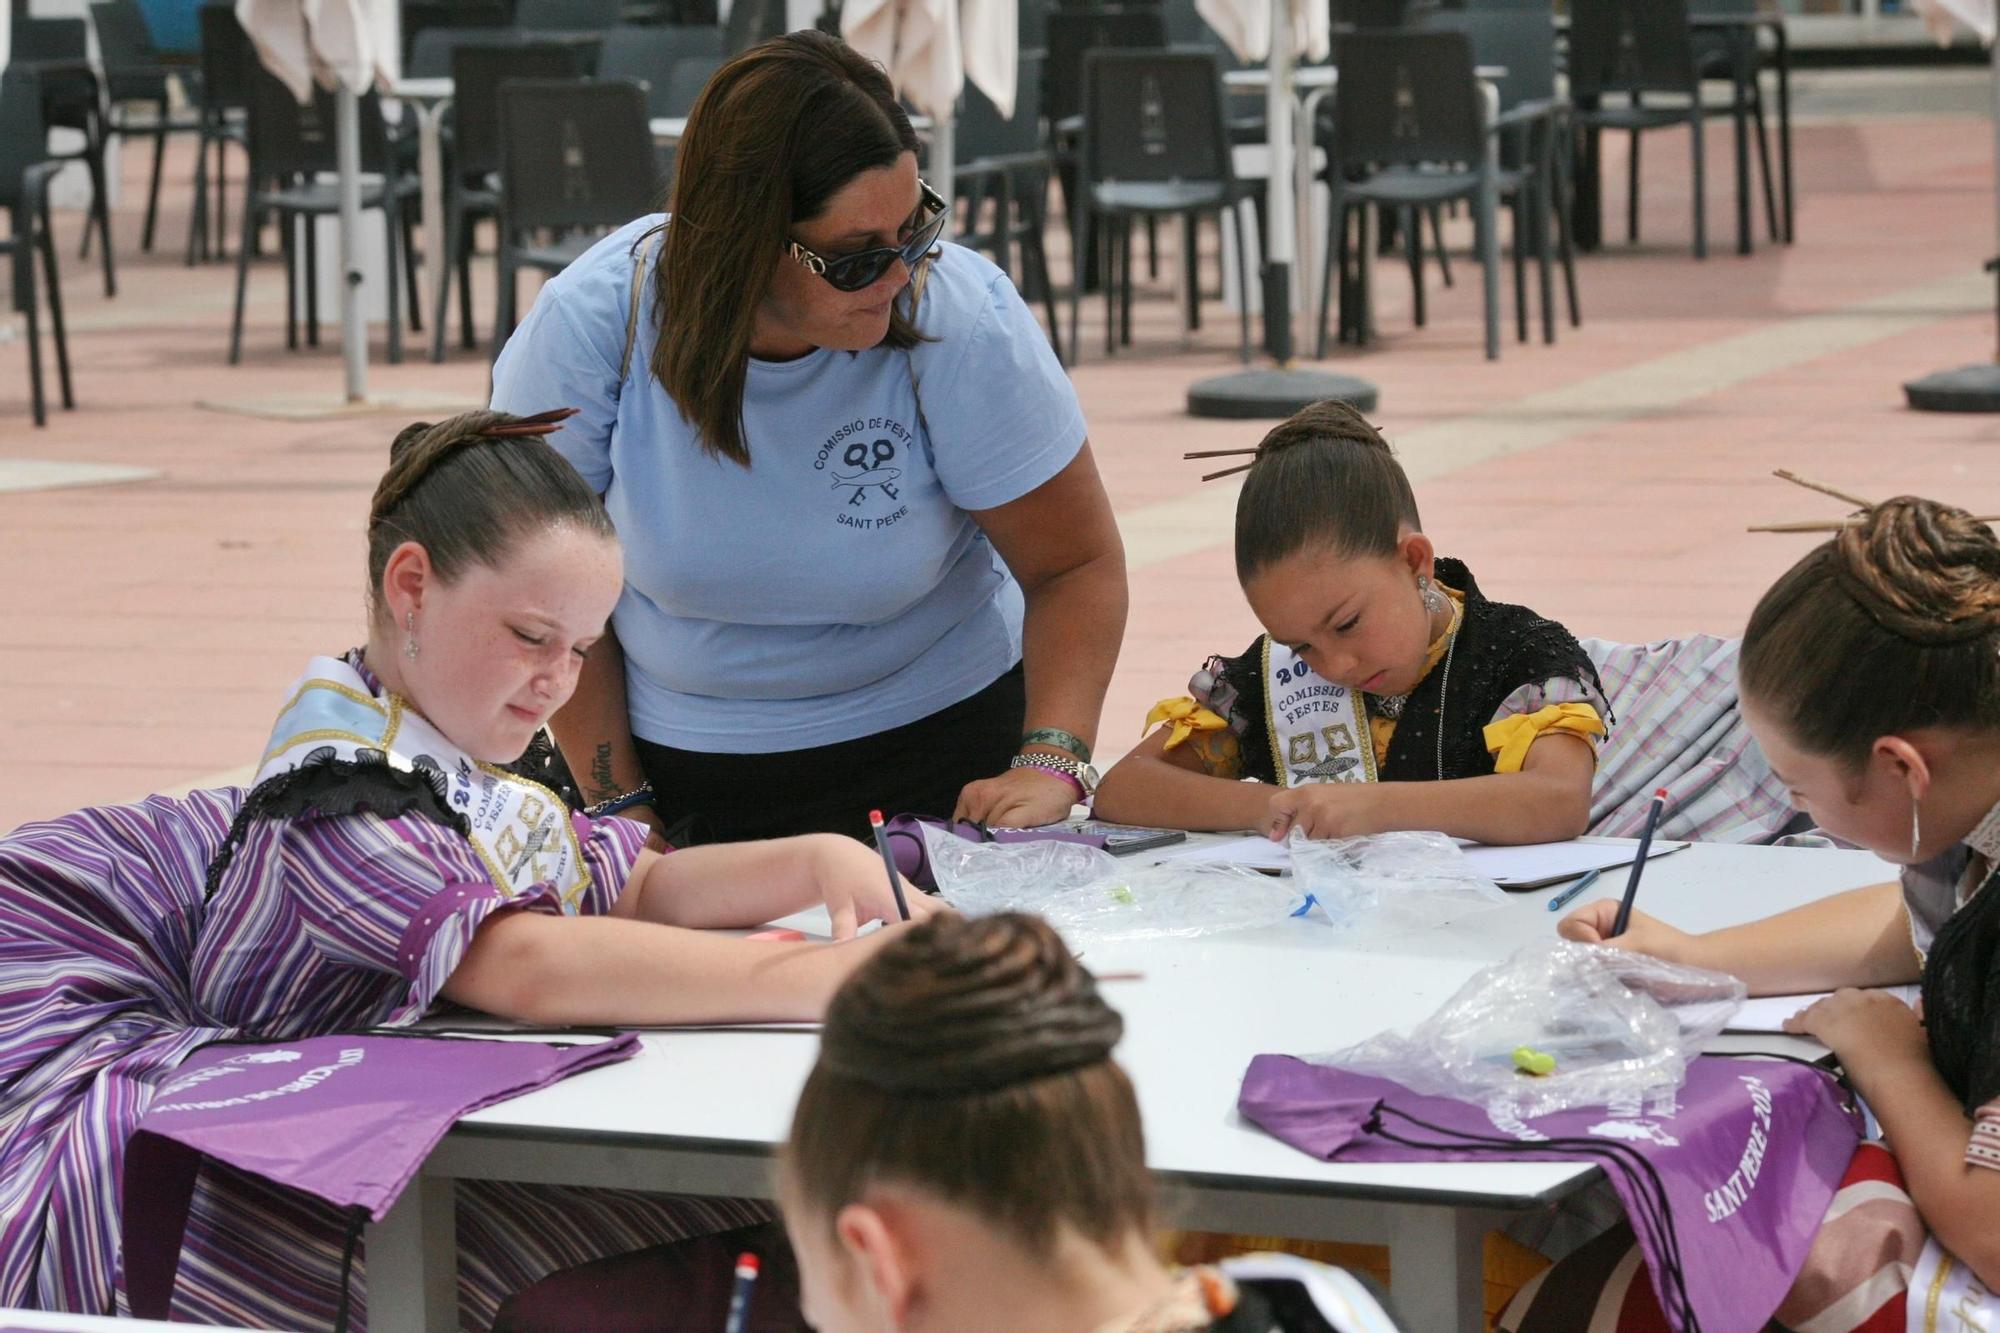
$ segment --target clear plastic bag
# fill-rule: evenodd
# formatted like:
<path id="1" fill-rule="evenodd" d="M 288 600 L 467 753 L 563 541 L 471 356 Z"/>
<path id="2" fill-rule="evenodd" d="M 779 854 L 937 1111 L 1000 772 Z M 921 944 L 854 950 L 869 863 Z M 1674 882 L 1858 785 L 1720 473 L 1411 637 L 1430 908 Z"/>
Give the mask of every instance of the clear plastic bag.
<path id="1" fill-rule="evenodd" d="M 1322 841 L 1307 839 L 1294 831 L 1289 842 L 1297 889 L 1312 898 L 1327 920 L 1349 937 L 1374 938 L 1433 928 L 1506 905 L 1507 895 L 1470 865 L 1453 839 L 1436 832 L 1394 832 Z"/>
<path id="2" fill-rule="evenodd" d="M 1418 1092 L 1449 1096 L 1526 1119 L 1580 1106 L 1648 1104 L 1679 1089 L 1689 1060 L 1723 1028 L 1746 996 L 1744 983 L 1728 975 L 1677 965 L 1627 950 L 1547 939 L 1524 947 L 1508 959 L 1478 972 L 1439 1009 L 1408 1032 L 1387 1031 L 1344 1051 L 1311 1057 L 1314 1062 L 1395 1080 Z M 1554 1058 L 1553 1071 L 1539 1077 L 1519 1070 L 1514 1054 L 1521 1046 Z"/>
<path id="3" fill-rule="evenodd" d="M 974 843 L 924 825 L 927 855 L 941 895 L 952 908 L 972 916 L 1018 910 L 1047 918 L 1075 948 L 1087 941 L 1199 936 L 1275 924 L 1294 914 L 1301 900 L 1291 883 L 1238 867 L 1172 862 L 1143 866 L 1119 860 L 1101 849 L 1071 842 L 1039 840 L 1010 843 Z"/>

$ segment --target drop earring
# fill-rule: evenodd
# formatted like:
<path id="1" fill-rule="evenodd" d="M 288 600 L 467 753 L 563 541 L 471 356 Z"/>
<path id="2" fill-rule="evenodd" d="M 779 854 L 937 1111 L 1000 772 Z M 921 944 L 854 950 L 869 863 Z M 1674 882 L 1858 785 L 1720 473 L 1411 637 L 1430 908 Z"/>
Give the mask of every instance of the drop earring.
<path id="1" fill-rule="evenodd" d="M 1423 604 L 1427 611 L 1434 613 L 1442 611 L 1446 604 L 1445 598 L 1428 576 L 1419 575 L 1417 581 L 1417 587 Z"/>
<path id="2" fill-rule="evenodd" d="M 414 621 L 414 609 L 406 615 L 406 640 L 403 650 L 404 656 L 408 659 L 415 660 L 419 655 L 419 647 L 415 632 Z"/>
<path id="3" fill-rule="evenodd" d="M 1921 836 L 1918 799 L 1913 795 L 1911 799 L 1911 814 L 1912 818 L 1911 829 L 1910 863 L 1915 865 L 1918 861 Z"/>

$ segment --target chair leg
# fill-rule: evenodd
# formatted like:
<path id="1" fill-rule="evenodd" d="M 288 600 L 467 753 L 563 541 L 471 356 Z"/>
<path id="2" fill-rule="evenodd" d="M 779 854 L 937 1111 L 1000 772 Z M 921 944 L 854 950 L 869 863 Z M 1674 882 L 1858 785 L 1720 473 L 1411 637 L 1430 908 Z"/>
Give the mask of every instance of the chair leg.
<path id="1" fill-rule="evenodd" d="M 1525 344 L 1529 339 L 1525 262 L 1527 189 L 1525 183 L 1516 192 L 1511 205 L 1510 244 L 1517 341 Z"/>
<path id="2" fill-rule="evenodd" d="M 1069 293 L 1069 313 L 1067 346 L 1070 350 L 1070 366 L 1078 365 L 1081 359 L 1080 330 L 1080 308 L 1086 272 L 1087 260 L 1084 252 L 1085 238 L 1088 232 L 1087 217 L 1081 206 L 1072 206 L 1070 255 L 1072 271 Z"/>
<path id="3" fill-rule="evenodd" d="M 142 230 L 142 251 L 150 253 L 153 248 L 167 131 L 168 105 L 164 96 L 157 102 L 157 118 L 153 137 L 154 147 L 146 213 Z"/>
<path id="4" fill-rule="evenodd" d="M 87 147 L 87 160 L 93 184 L 92 212 L 102 246 L 102 262 L 106 297 L 115 297 L 117 289 L 109 217 L 102 128 L 100 124 L 96 137 Z M 86 243 L 89 235 L 88 224 L 85 229 Z"/>
<path id="5" fill-rule="evenodd" d="M 1332 299 L 1334 277 L 1337 269 L 1341 277 L 1341 293 L 1344 303 L 1345 289 L 1345 221 L 1338 190 L 1334 189 L 1329 205 L 1325 263 L 1323 267 L 1314 350 L 1315 360 L 1326 357 L 1330 307 Z"/>
<path id="6" fill-rule="evenodd" d="M 249 254 L 249 231 L 255 224 L 255 213 L 250 200 L 246 197 L 243 216 L 244 234 L 239 243 L 234 305 L 228 362 L 233 365 L 240 362 Z M 289 257 L 285 266 L 288 338 L 293 334 L 293 294 L 291 288 Z"/>
<path id="7" fill-rule="evenodd" d="M 496 248 L 496 303 L 493 344 L 493 359 L 496 364 L 513 330 L 515 301 L 514 292 L 518 279 L 508 240 L 503 231 Z"/>
<path id="8" fill-rule="evenodd" d="M 384 278 L 387 300 L 388 361 L 392 366 L 402 362 L 402 317 L 400 287 L 398 276 L 399 245 L 403 236 L 399 209 L 393 197 L 392 181 L 385 181 L 382 208 L 386 247 Z"/>
<path id="9" fill-rule="evenodd" d="M 474 350 L 477 345 L 474 329 L 470 258 L 473 250 L 471 231 L 467 227 L 456 254 L 456 263 L 458 271 L 458 296 L 461 345 L 465 350 Z"/>
<path id="10" fill-rule="evenodd" d="M 287 349 L 296 351 L 300 344 L 299 317 L 300 293 L 298 254 L 303 243 L 299 231 L 301 220 L 298 216 L 279 212 L 277 216 L 280 235 L 287 299 Z"/>
<path id="11" fill-rule="evenodd" d="M 1580 315 L 1574 258 L 1575 254 L 1572 230 L 1572 194 L 1570 180 L 1560 150 L 1555 156 L 1555 171 L 1562 173 L 1559 182 L 1553 180 L 1552 207 L 1555 214 L 1560 259 L 1563 268 L 1570 324 L 1573 328 L 1580 327 Z"/>
<path id="12" fill-rule="evenodd" d="M 400 225 L 404 261 L 403 266 L 406 299 L 409 310 L 409 320 L 410 332 L 422 333 L 421 304 L 415 253 L 415 237 L 416 219 L 405 210 L 401 215 Z"/>
<path id="13" fill-rule="evenodd" d="M 1354 254 L 1356 302 L 1356 344 L 1363 347 L 1376 336 L 1377 330 L 1374 319 L 1372 281 L 1377 242 L 1375 224 L 1381 215 L 1378 207 L 1364 204 L 1354 209 L 1358 230 Z"/>
<path id="14" fill-rule="evenodd" d="M 1118 228 L 1113 226 L 1113 219 L 1107 217 L 1100 220 L 1096 229 L 1098 234 L 1098 271 L 1105 304 L 1104 343 L 1107 358 L 1115 354 L 1115 309 L 1117 294 L 1116 254 L 1118 249 L 1114 234 Z"/>
<path id="15" fill-rule="evenodd" d="M 201 130 L 197 137 L 197 150 L 190 208 L 188 234 L 184 257 L 185 266 L 192 267 L 197 263 L 197 248 L 206 257 L 206 184 L 208 147 L 207 122 L 204 112 Z"/>
<path id="16" fill-rule="evenodd" d="M 1499 353 L 1499 258 L 1497 246 L 1497 201 L 1494 183 L 1489 176 L 1481 182 L 1476 203 L 1478 218 L 1480 258 L 1483 270 L 1486 360 L 1497 360 Z"/>
<path id="17" fill-rule="evenodd" d="M 1416 328 L 1426 327 L 1427 314 L 1422 265 L 1423 255 L 1422 216 L 1414 206 L 1406 206 L 1399 212 L 1399 229 L 1403 232 L 1405 254 L 1412 290 L 1413 321 Z"/>
<path id="18" fill-rule="evenodd" d="M 1541 307 L 1543 342 L 1552 345 L 1555 341 L 1554 297 L 1552 279 L 1551 225 L 1553 165 L 1546 156 L 1531 179 L 1535 189 L 1531 204 L 1531 231 L 1536 249 L 1538 286 Z"/>
<path id="19" fill-rule="evenodd" d="M 1228 205 L 1232 212 L 1232 229 L 1235 239 L 1235 252 L 1239 291 L 1239 320 L 1240 358 L 1245 365 L 1253 360 L 1251 324 L 1249 308 L 1250 275 L 1248 271 L 1248 250 L 1246 232 L 1240 205 Z M 1189 232 L 1193 233 L 1193 225 L 1190 221 Z M 1218 216 L 1218 232 L 1221 220 Z"/>
<path id="20" fill-rule="evenodd" d="M 309 214 L 301 218 L 304 229 L 303 260 L 305 274 L 304 295 L 306 342 L 308 347 L 317 348 L 319 344 L 319 320 L 317 278 L 317 217 Z"/>
<path id="21" fill-rule="evenodd" d="M 1045 245 L 1038 213 L 1024 198 L 1021 204 L 1027 225 L 1022 237 L 1023 264 L 1030 282 L 1039 284 L 1044 305 L 1052 348 L 1059 363 L 1064 363 L 1058 314 L 1049 273 Z"/>
<path id="22" fill-rule="evenodd" d="M 1184 286 L 1185 328 L 1190 333 L 1200 331 L 1200 282 L 1197 258 L 1197 217 L 1192 213 L 1182 215 L 1181 239 L 1182 259 L 1181 266 Z M 1240 226 L 1240 216 L 1235 222 Z"/>
<path id="23" fill-rule="evenodd" d="M 15 210 L 15 248 L 12 253 L 16 306 L 25 316 L 25 330 L 29 361 L 32 421 L 36 427 L 45 427 L 47 415 L 39 336 L 37 302 L 34 285 L 31 231 L 23 232 L 20 224 L 26 212 L 25 208 Z M 32 229 L 34 223 L 30 220 L 27 225 Z"/>
<path id="24" fill-rule="evenodd" d="M 459 267 L 463 243 L 460 232 L 463 225 L 462 208 L 456 188 L 448 183 L 447 188 L 449 196 L 445 203 L 444 250 L 434 262 L 439 265 L 439 277 L 433 310 L 431 362 L 443 362 L 449 297 L 454 267 Z M 470 338 L 470 321 L 464 318 L 463 305 L 461 311 L 461 336 Z M 463 276 L 461 271 L 461 296 L 463 296 Z"/>
<path id="25" fill-rule="evenodd" d="M 1639 241 L 1639 190 L 1641 143 L 1642 133 L 1636 129 L 1630 132 L 1630 149 L 1628 159 L 1628 242 L 1635 244 Z"/>
<path id="26" fill-rule="evenodd" d="M 227 149 L 229 141 L 226 137 L 218 137 L 215 143 L 216 171 L 214 182 L 214 206 L 216 233 L 216 254 L 221 257 L 225 252 L 227 230 L 226 219 L 227 177 Z M 245 182 L 246 194 L 245 208 L 249 207 L 247 194 L 250 187 L 250 173 L 246 170 Z M 258 244 L 256 232 L 249 232 L 253 248 Z"/>
<path id="27" fill-rule="evenodd" d="M 1752 103 L 1760 176 L 1770 239 L 1775 243 L 1782 240 L 1776 196 L 1776 188 L 1772 170 L 1770 146 L 1763 99 L 1760 87 L 1754 91 L 1754 99 Z"/>
<path id="28" fill-rule="evenodd" d="M 1707 252 L 1705 218 L 1705 135 L 1698 101 L 1690 123 L 1692 162 L 1692 183 L 1694 235 L 1694 257 L 1705 260 Z"/>
<path id="29" fill-rule="evenodd" d="M 1748 118 L 1744 99 L 1739 94 L 1732 109 L 1737 237 L 1737 254 L 1744 255 L 1752 254 L 1752 226 L 1749 171 Z"/>
<path id="30" fill-rule="evenodd" d="M 1133 228 L 1128 224 L 1122 238 L 1122 255 L 1124 267 L 1124 284 L 1119 305 L 1120 321 L 1120 344 L 1128 347 L 1132 345 L 1132 313 L 1135 282 L 1132 272 L 1134 249 Z M 1157 219 L 1147 217 L 1149 251 L 1157 252 L 1153 242 Z M 1149 256 L 1149 264 L 1157 262 L 1154 258 Z"/>
<path id="31" fill-rule="evenodd" d="M 1435 251 L 1440 269 L 1443 285 L 1447 288 L 1452 287 L 1454 282 L 1450 258 L 1442 231 L 1443 207 L 1435 204 L 1429 208 L 1429 215 L 1432 231 Z"/>
<path id="32" fill-rule="evenodd" d="M 39 248 L 41 252 L 58 373 L 58 379 L 62 405 L 68 411 L 75 407 L 61 298 L 59 274 L 47 197 L 43 195 Z"/>
<path id="33" fill-rule="evenodd" d="M 1149 281 L 1156 281 L 1158 277 L 1158 218 L 1149 216 L 1146 220 L 1146 232 Z"/>

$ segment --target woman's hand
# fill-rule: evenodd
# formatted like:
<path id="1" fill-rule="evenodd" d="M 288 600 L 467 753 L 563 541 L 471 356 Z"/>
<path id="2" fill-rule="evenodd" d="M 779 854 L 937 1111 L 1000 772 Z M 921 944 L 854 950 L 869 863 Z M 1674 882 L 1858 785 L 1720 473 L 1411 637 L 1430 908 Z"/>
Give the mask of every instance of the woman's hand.
<path id="1" fill-rule="evenodd" d="M 1028 827 L 1066 820 L 1078 799 L 1077 788 L 1060 775 L 1040 769 L 1015 767 L 995 777 L 972 781 L 962 790 L 952 819 L 982 823 L 994 827 Z"/>
<path id="2" fill-rule="evenodd" d="M 648 850 L 664 853 L 674 850 L 664 837 L 664 823 L 658 813 L 648 806 L 636 806 L 623 813 L 625 817 L 645 826 L 649 830 L 645 845 Z"/>
<path id="3" fill-rule="evenodd" d="M 1367 784 L 1356 783 L 1322 783 L 1275 791 L 1268 800 L 1262 830 L 1272 841 L 1283 841 L 1294 827 L 1310 839 L 1344 838 L 1381 831 L 1380 821 L 1372 806 L 1373 793 Z"/>
<path id="4" fill-rule="evenodd" d="M 894 924 L 901 918 L 880 854 L 874 848 L 839 834 L 808 835 L 814 880 L 831 919 L 834 940 L 852 939 L 861 923 L 875 919 Z M 911 921 L 921 920 L 947 909 L 935 899 L 898 876 Z"/>
<path id="5" fill-rule="evenodd" d="M 1879 1065 L 1898 1059 L 1916 1058 L 1929 1061 L 1928 1039 L 1916 1011 L 1895 995 L 1885 991 L 1844 988 L 1786 1020 L 1784 1027 L 1788 1033 L 1812 1037 L 1831 1049 L 1845 1065 Z"/>
<path id="6" fill-rule="evenodd" d="M 1564 939 L 1631 950 L 1668 961 L 1697 966 L 1702 965 L 1692 956 L 1697 952 L 1696 937 L 1635 909 L 1630 915 L 1625 933 L 1615 937 L 1611 936 L 1620 903 L 1618 899 L 1601 899 L 1588 904 L 1565 917 L 1558 925 L 1558 933 Z"/>

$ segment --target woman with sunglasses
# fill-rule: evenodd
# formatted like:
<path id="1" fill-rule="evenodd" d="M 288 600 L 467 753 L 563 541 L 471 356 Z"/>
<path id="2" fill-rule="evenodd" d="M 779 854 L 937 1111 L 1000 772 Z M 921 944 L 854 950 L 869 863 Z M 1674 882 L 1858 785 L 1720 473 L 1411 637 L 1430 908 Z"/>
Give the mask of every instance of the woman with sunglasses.
<path id="1" fill-rule="evenodd" d="M 743 839 L 827 829 L 865 835 L 871 807 L 1022 825 L 1062 819 L 1096 782 L 1089 755 L 1128 606 L 1123 553 L 1072 386 L 1008 277 L 978 255 L 942 239 L 950 211 L 917 174 L 918 141 L 882 70 L 831 36 L 804 30 L 758 45 L 719 69 L 693 106 L 679 150 L 670 214 L 640 219 L 601 242 L 546 286 L 495 366 L 493 405 L 577 406 L 557 445 L 605 499 L 625 543 L 627 589 L 553 733 L 587 800 L 616 801 L 658 830 L 689 815 L 686 839 Z"/>

